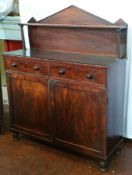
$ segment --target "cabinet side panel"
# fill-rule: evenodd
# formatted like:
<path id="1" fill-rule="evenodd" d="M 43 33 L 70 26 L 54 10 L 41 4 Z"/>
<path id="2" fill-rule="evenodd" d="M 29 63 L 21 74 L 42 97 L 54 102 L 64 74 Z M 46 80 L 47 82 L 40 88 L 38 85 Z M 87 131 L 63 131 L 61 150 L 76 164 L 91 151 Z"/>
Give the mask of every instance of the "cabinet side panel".
<path id="1" fill-rule="evenodd" d="M 118 50 L 119 54 L 118 52 L 118 57 L 124 59 L 122 58 L 126 58 L 127 54 L 126 56 L 126 52 L 127 38 L 127 29 L 125 29 L 121 30 L 118 34 L 119 35 L 118 40 Z"/>
<path id="2" fill-rule="evenodd" d="M 123 130 L 123 126 L 124 108 L 124 104 L 125 86 L 125 68 L 126 64 L 125 60 L 117 60 L 108 70 L 108 102 L 107 128 L 107 154 L 110 154 L 122 140 Z"/>

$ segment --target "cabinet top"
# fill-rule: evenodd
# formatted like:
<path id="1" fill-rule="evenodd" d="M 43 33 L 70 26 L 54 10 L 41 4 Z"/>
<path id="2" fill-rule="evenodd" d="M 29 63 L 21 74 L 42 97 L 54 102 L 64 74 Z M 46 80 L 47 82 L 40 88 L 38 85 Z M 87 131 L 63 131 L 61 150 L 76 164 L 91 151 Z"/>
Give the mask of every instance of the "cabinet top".
<path id="1" fill-rule="evenodd" d="M 112 63 L 114 59 L 121 58 L 119 59 L 126 58 L 126 53 L 127 31 L 127 25 L 121 18 L 114 24 L 108 21 L 94 15 L 79 8 L 74 6 L 69 7 L 64 9 L 50 16 L 39 21 L 37 21 L 33 18 L 30 19 L 27 24 L 21 24 L 20 23 L 21 28 L 23 41 L 24 41 L 23 28 L 24 25 L 28 25 L 28 32 L 31 50 L 12 52 L 12 54 L 23 56 L 27 56 L 24 52 L 29 52 L 31 57 L 36 57 L 52 59 L 75 62 L 92 64 L 106 66 Z M 24 44 L 24 49 L 26 48 Z"/>
<path id="2" fill-rule="evenodd" d="M 7 52 L 4 52 L 3 56 L 6 58 L 7 57 L 16 57 L 16 56 L 20 58 L 20 59 L 24 57 L 26 59 L 32 58 L 33 59 L 44 59 L 58 61 L 68 62 L 77 63 L 88 64 L 100 66 L 107 67 L 113 64 L 116 60 L 110 57 L 96 55 L 92 55 L 79 53 L 75 53 L 60 51 L 45 50 L 33 49 L 28 49 L 24 50 L 19 50 Z"/>
<path id="3" fill-rule="evenodd" d="M 119 58 L 126 58 L 126 48 L 127 28 L 127 24 L 120 18 L 116 23 L 112 23 L 74 6 L 69 7 L 64 9 L 50 16 L 39 21 L 37 21 L 33 18 L 30 19 L 27 24 L 19 24 L 23 30 L 23 26 L 26 25 L 28 26 L 28 30 L 30 45 L 29 47 L 44 50 L 56 50 L 61 51 L 72 52 L 85 53 L 91 55 L 100 55 L 100 56 L 104 55 L 107 57 L 112 56 L 114 59 Z"/>

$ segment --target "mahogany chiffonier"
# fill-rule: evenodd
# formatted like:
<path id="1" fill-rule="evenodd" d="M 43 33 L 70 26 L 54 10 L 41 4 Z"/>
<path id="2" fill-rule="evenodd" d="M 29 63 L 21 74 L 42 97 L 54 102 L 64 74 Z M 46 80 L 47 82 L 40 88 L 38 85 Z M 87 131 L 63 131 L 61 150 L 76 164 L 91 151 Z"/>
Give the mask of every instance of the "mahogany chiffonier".
<path id="1" fill-rule="evenodd" d="M 125 82 L 125 67 L 127 26 L 123 20 L 119 20 L 113 24 L 107 21 L 78 8 L 73 5 L 53 15 L 36 22 L 33 17 L 27 24 L 20 24 L 22 30 L 24 25 L 28 27 L 30 45 L 30 49 L 26 49 L 14 51 L 3 53 L 7 77 L 9 99 L 11 118 L 11 129 L 17 138 L 21 134 L 26 134 L 46 141 L 51 144 L 81 153 L 86 155 L 90 155 L 100 159 L 100 167 L 105 170 L 107 160 L 110 156 L 119 146 L 122 142 L 124 96 Z"/>

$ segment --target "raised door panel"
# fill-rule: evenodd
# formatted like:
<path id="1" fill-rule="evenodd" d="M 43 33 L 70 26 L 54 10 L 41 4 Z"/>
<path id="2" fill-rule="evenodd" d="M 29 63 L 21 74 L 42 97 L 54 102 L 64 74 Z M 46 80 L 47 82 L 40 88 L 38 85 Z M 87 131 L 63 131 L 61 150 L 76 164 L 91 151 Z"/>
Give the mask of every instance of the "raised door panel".
<path id="1" fill-rule="evenodd" d="M 32 76 L 25 76 L 21 74 L 8 74 L 8 85 L 10 101 L 11 108 L 12 122 L 12 128 L 15 129 L 22 131 L 22 132 L 36 136 L 50 140 L 51 136 L 50 125 L 51 123 L 49 113 L 49 107 L 48 86 L 48 80 L 45 78 L 39 78 Z"/>
<path id="2" fill-rule="evenodd" d="M 74 84 L 67 83 L 56 81 L 57 82 L 52 82 L 52 94 L 53 100 L 52 107 L 54 118 L 54 127 L 55 139 L 56 143 L 62 144 L 62 145 L 70 148 L 74 148 L 74 150 L 79 150 L 79 151 L 95 153 L 99 155 L 101 154 L 105 155 L 106 135 L 105 137 L 106 129 L 106 94 L 105 89 L 92 86 L 86 86 Z"/>

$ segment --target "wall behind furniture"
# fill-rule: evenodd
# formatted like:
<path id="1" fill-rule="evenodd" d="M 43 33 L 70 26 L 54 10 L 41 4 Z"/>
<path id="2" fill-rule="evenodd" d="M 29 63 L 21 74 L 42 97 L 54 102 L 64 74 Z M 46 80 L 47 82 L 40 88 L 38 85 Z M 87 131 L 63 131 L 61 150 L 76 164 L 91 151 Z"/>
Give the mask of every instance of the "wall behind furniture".
<path id="1" fill-rule="evenodd" d="M 132 49 L 132 29 L 131 10 L 131 0 L 122 1 L 120 0 L 108 0 L 110 1 L 102 0 L 66 0 L 55 0 L 57 1 L 49 0 L 39 0 L 35 1 L 19 0 L 20 6 L 20 10 L 21 20 L 22 22 L 26 22 L 32 17 L 33 17 L 37 20 L 39 20 L 43 18 L 53 14 L 58 11 L 71 5 L 75 5 L 87 11 L 103 18 L 110 21 L 110 22 L 114 22 L 120 18 L 121 18 L 129 24 L 128 31 L 128 58 L 126 66 L 127 67 L 126 72 L 126 99 L 125 103 L 124 122 L 124 136 L 130 138 L 132 138 L 132 125 L 131 127 L 132 119 L 132 109 L 131 105 L 132 101 L 132 63 L 131 65 L 132 55 L 131 53 Z M 26 27 L 25 30 L 26 47 L 28 48 L 30 47 L 29 45 Z"/>

